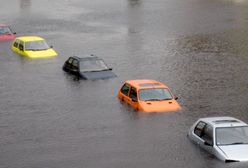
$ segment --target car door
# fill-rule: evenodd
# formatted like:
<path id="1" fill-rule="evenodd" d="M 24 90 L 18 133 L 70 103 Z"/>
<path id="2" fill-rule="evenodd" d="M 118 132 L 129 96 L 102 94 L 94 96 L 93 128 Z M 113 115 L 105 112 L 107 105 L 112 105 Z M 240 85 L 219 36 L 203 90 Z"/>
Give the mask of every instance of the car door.
<path id="1" fill-rule="evenodd" d="M 75 59 L 72 61 L 71 68 L 71 73 L 78 76 L 79 74 L 79 61 Z"/>
<path id="2" fill-rule="evenodd" d="M 208 152 L 213 154 L 213 130 L 212 126 L 202 121 L 199 121 L 196 126 L 195 126 L 193 135 L 194 137 L 194 141 L 202 148 L 208 151 Z"/>
<path id="3" fill-rule="evenodd" d="M 200 138 L 202 138 L 204 142 L 202 146 L 202 148 L 203 148 L 209 152 L 209 153 L 213 154 L 213 144 L 214 146 L 213 137 L 213 127 L 211 125 L 207 124 L 206 124 L 203 130 L 202 137 Z"/>
<path id="4" fill-rule="evenodd" d="M 128 97 L 130 89 L 130 85 L 126 83 L 122 86 L 122 87 L 119 92 L 119 99 L 123 101 L 128 103 L 129 97 Z"/>
<path id="5" fill-rule="evenodd" d="M 18 46 L 19 48 L 19 41 L 20 40 L 16 39 L 13 44 L 12 46 L 12 50 L 17 53 L 19 53 L 18 50 L 19 50 Z"/>
<path id="6" fill-rule="evenodd" d="M 201 139 L 203 132 L 203 130 L 206 124 L 205 122 L 201 121 L 199 121 L 196 125 L 193 131 L 192 136 L 193 136 L 192 140 L 199 145 L 203 144 L 204 142 L 202 138 Z"/>
<path id="7" fill-rule="evenodd" d="M 21 55 L 25 55 L 24 50 L 24 42 L 20 40 L 18 48 L 18 53 Z"/>
<path id="8" fill-rule="evenodd" d="M 72 63 L 74 59 L 70 57 L 65 63 L 64 66 L 64 70 L 65 70 L 70 72 L 71 70 Z"/>
<path id="9" fill-rule="evenodd" d="M 127 101 L 132 107 L 138 110 L 138 104 L 137 93 L 137 89 L 136 88 L 131 86 L 130 91 L 128 96 Z"/>

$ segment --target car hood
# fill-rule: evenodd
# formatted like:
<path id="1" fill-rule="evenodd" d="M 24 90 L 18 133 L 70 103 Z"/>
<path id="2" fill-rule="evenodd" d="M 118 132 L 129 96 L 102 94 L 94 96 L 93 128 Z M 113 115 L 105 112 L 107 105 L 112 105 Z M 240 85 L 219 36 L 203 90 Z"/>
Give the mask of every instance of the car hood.
<path id="1" fill-rule="evenodd" d="M 39 50 L 35 51 L 27 50 L 26 49 L 25 54 L 27 54 L 27 57 L 34 58 L 44 58 L 57 56 L 57 54 L 51 47 L 50 49 L 44 50 Z"/>
<path id="2" fill-rule="evenodd" d="M 82 78 L 92 80 L 99 79 L 103 79 L 116 77 L 116 75 L 110 70 L 108 71 L 97 71 L 93 72 L 95 71 L 87 72 L 80 72 L 80 73 L 82 77 Z"/>
<path id="3" fill-rule="evenodd" d="M 17 37 L 13 34 L 0 34 L 0 40 L 12 40 L 16 38 Z"/>
<path id="4" fill-rule="evenodd" d="M 142 111 L 147 112 L 164 112 L 177 111 L 181 109 L 180 105 L 178 104 L 176 100 L 172 99 L 173 100 L 168 100 L 152 101 L 144 101 L 140 102 L 140 105 L 142 109 Z"/>
<path id="5" fill-rule="evenodd" d="M 248 161 L 248 144 L 244 144 L 240 145 L 230 145 L 222 146 L 218 146 L 223 152 L 227 157 L 227 160 L 232 161 Z"/>

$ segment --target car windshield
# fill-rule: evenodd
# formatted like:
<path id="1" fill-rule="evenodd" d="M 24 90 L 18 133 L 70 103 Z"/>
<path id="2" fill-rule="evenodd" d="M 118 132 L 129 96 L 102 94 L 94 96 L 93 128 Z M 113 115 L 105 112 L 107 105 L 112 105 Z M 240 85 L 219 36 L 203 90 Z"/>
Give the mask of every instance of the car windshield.
<path id="1" fill-rule="evenodd" d="M 39 41 L 26 42 L 25 45 L 25 50 L 46 50 L 50 48 L 46 42 L 44 41 L 46 40 L 41 40 Z"/>
<path id="2" fill-rule="evenodd" d="M 243 126 L 239 127 L 230 127 L 216 128 L 216 144 L 220 146 L 223 145 L 227 145 L 244 144 L 248 144 L 248 126 Z"/>
<path id="3" fill-rule="evenodd" d="M 150 88 L 148 89 L 143 89 L 139 90 L 139 98 L 142 100 L 147 101 L 151 100 L 149 101 L 156 100 L 170 100 L 174 98 L 172 96 L 168 89 L 164 88 Z"/>
<path id="4" fill-rule="evenodd" d="M 99 59 L 89 59 L 91 60 L 86 60 L 80 61 L 80 70 L 81 72 L 92 71 L 100 71 L 107 70 L 109 69 L 105 63 L 104 64 L 103 60 Z"/>
<path id="5" fill-rule="evenodd" d="M 0 34 L 11 34 L 11 30 L 7 27 L 0 27 Z"/>

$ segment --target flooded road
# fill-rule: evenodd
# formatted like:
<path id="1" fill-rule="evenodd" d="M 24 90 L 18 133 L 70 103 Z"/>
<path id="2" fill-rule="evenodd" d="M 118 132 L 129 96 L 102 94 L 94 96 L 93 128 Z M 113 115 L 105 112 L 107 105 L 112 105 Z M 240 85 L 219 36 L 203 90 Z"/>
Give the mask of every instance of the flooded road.
<path id="1" fill-rule="evenodd" d="M 60 56 L 50 59 L 26 59 L 11 52 L 9 42 L 0 42 L 0 163 L 0 168 L 24 168 L 29 167 L 42 168 L 46 167 L 53 168 L 92 168 L 129 167 L 142 168 L 180 167 L 234 168 L 247 167 L 248 163 L 223 163 L 204 151 L 199 149 L 187 139 L 186 135 L 189 128 L 198 118 L 212 116 L 232 116 L 248 122 L 248 106 L 247 102 L 248 92 L 248 56 L 248 2 L 244 0 L 121 0 L 103 0 L 99 1 L 89 0 L 13 0 L 1 2 L 0 11 L 0 22 L 11 25 L 18 36 L 25 35 L 38 35 L 44 37 L 51 46 L 52 44 Z M 182 111 L 175 113 L 146 114 L 135 112 L 129 107 L 120 103 L 117 98 L 117 93 L 123 81 L 130 79 L 141 79 L 150 78 L 166 83 L 179 98 L 179 102 L 182 106 Z M 74 55 L 82 56 L 85 54 L 94 54 L 104 59 L 119 77 L 113 79 L 94 81 L 79 81 L 62 71 L 62 65 L 68 57 Z"/>

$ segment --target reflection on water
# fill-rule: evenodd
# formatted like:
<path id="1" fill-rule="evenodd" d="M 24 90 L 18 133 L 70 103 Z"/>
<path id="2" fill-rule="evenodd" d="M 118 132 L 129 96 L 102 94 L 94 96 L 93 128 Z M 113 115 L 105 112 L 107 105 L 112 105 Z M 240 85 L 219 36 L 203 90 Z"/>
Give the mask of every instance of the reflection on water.
<path id="1" fill-rule="evenodd" d="M 128 14 L 128 32 L 131 33 L 137 33 L 142 31 L 143 23 L 142 25 L 143 20 L 142 16 L 143 18 L 142 4 L 140 0 L 128 0 L 129 2 L 127 16 Z"/>
<path id="2" fill-rule="evenodd" d="M 230 30 L 219 33 L 207 34 L 199 34 L 190 36 L 186 36 L 178 39 L 170 46 L 174 52 L 174 57 L 166 60 L 168 63 L 178 76 L 178 83 L 183 90 L 180 91 L 184 104 L 192 114 L 200 112 L 202 116 L 219 115 L 224 115 L 224 114 L 233 116 L 233 108 L 239 111 L 238 115 L 242 116 L 247 107 L 244 100 L 247 95 L 247 77 L 243 75 L 243 72 L 248 70 L 247 65 L 248 61 L 246 55 L 247 51 L 248 37 L 247 39 L 248 31 L 246 30 L 239 29 L 235 30 Z M 224 102 L 234 102 L 238 104 L 238 107 L 234 104 L 228 107 L 226 106 Z"/>
<path id="3" fill-rule="evenodd" d="M 231 30 L 220 33 L 195 35 L 185 37 L 177 39 L 176 41 L 176 45 L 182 54 L 183 53 L 216 53 L 216 54 L 221 53 L 227 53 L 236 54 L 240 55 L 248 52 L 247 43 L 248 45 L 248 31 L 244 29 L 238 29 L 236 30 Z"/>
<path id="4" fill-rule="evenodd" d="M 128 0 L 130 6 L 140 5 L 142 3 L 141 0 Z"/>
<path id="5" fill-rule="evenodd" d="M 20 0 L 20 8 L 21 12 L 25 13 L 29 11 L 31 7 L 31 0 Z"/>
<path id="6" fill-rule="evenodd" d="M 127 60 L 128 63 L 134 67 L 137 66 L 139 66 L 139 68 L 142 68 L 142 65 L 138 65 L 142 62 L 142 59 L 144 59 L 139 57 L 140 54 L 139 54 L 143 49 L 144 40 L 143 31 L 144 26 L 143 23 L 144 19 L 143 6 L 140 0 L 128 0 L 127 9 L 127 14 L 126 12 L 127 18 L 127 32 L 126 43 L 127 53 L 128 51 L 127 57 L 129 60 L 130 61 Z M 136 57 L 134 60 L 133 57 Z"/>
<path id="7" fill-rule="evenodd" d="M 228 50 L 230 50 L 231 46 L 229 41 L 224 41 L 223 37 L 218 37 L 214 35 L 213 36 L 209 35 L 193 35 L 195 36 L 185 37 L 177 40 L 177 45 L 181 47 L 180 48 L 181 52 L 186 53 L 193 53 L 191 52 L 198 53 L 222 53 Z"/>

